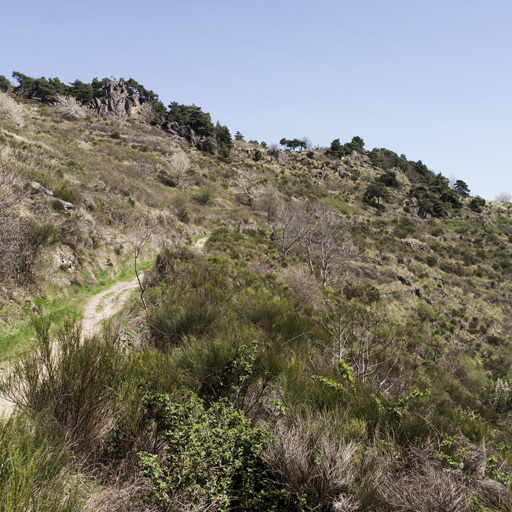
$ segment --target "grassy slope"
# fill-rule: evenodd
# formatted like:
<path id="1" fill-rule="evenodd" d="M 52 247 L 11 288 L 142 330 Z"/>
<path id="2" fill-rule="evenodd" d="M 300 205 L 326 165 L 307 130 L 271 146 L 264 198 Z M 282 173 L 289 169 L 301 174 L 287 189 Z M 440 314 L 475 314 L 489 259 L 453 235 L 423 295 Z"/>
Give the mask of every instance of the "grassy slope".
<path id="1" fill-rule="evenodd" d="M 0 144 L 5 154 L 11 154 L 22 180 L 36 180 L 53 190 L 63 186 L 81 199 L 71 218 L 53 209 L 50 200 L 37 195 L 26 201 L 21 212 L 36 219 L 45 218 L 63 230 L 71 221 L 76 229 L 59 243 L 70 245 L 81 266 L 67 271 L 57 270 L 49 257 L 55 246 L 45 249 L 35 271 L 37 285 L 6 287 L 2 301 L 5 320 L 15 318 L 22 324 L 17 332 L 2 337 L 3 354 L 11 351 L 33 333 L 23 319 L 30 310 L 25 301 L 32 300 L 37 307 L 44 301 L 57 322 L 78 310 L 70 300 L 83 298 L 107 285 L 125 266 L 131 250 L 115 221 L 143 214 L 153 219 L 156 239 L 193 241 L 206 232 L 212 234 L 207 246 L 213 258 L 212 265 L 227 258 L 224 271 L 235 275 L 240 267 L 259 276 L 305 265 L 302 252 L 294 249 L 286 258 L 273 248 L 265 212 L 257 203 L 250 207 L 239 200 L 239 171 L 250 172 L 290 202 L 305 198 L 323 201 L 342 213 L 352 250 L 335 265 L 331 285 L 336 285 L 339 279 L 363 290 L 368 284 L 378 289 L 381 297 L 378 305 L 388 325 L 401 326 L 408 346 L 403 361 L 411 389 L 431 390 L 427 409 L 438 427 L 478 444 L 485 438 L 503 461 L 512 457 L 506 446 L 509 435 L 508 419 L 488 403 L 495 382 L 508 376 L 511 363 L 509 306 L 511 297 L 510 237 L 512 233 L 512 205 L 490 202 L 479 215 L 468 208 L 470 198 L 464 199 L 464 207 L 449 219 L 421 219 L 414 215 L 408 194 L 412 183 L 398 171 L 401 188 L 393 191 L 392 199 L 381 212 L 361 201 L 367 184 L 383 172 L 372 167 L 364 156 L 332 162 L 319 149 L 311 160 L 304 153 L 288 154 L 289 164 L 278 166 L 269 151 L 264 151 L 261 162 L 251 160 L 251 145 L 239 141 L 230 159 L 202 154 L 174 140 L 157 128 L 93 117 L 83 120 L 66 120 L 50 106 L 29 105 L 31 122 L 21 129 L 4 122 L 0 123 Z M 170 159 L 175 152 L 186 153 L 191 167 L 177 188 L 166 187 L 158 177 L 170 171 Z M 293 289 L 293 283 L 283 278 L 270 286 L 277 295 Z M 321 307 L 303 310 L 317 320 L 323 315 Z M 339 170 L 358 176 L 355 181 L 339 177 Z M 328 166 L 327 179 L 315 177 Z M 100 277 L 97 283 L 91 279 L 92 272 Z"/>

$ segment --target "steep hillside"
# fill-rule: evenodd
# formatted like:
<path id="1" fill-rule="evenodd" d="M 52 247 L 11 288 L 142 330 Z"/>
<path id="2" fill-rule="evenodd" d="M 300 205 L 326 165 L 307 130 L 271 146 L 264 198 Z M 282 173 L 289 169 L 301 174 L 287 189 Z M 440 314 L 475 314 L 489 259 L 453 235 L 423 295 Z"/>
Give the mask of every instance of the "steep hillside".
<path id="1" fill-rule="evenodd" d="M 34 477 L 24 492 L 16 493 L 14 472 L 0 469 L 1 507 L 37 502 L 33 510 L 454 510 L 512 510 L 511 339 L 512 205 L 473 198 L 463 180 L 452 184 L 423 165 L 386 149 L 366 150 L 359 136 L 344 145 L 336 138 L 329 148 L 310 148 L 305 141 L 281 139 L 282 149 L 231 137 L 226 127 L 208 125 L 200 108 L 171 104 L 170 110 L 106 119 L 89 110 L 70 111 L 68 104 L 41 102 L 39 92 L 22 101 L 2 95 L 0 101 L 8 105 L 0 122 L 0 358 L 4 363 L 2 391 L 19 405 L 18 412 L 1 429 L 0 452 L 13 461 L 16 453 L 56 468 L 51 474 L 35 476 L 28 464 L 20 461 L 16 478 Z M 80 343 L 79 321 L 85 300 L 117 280 L 131 279 L 135 269 L 145 268 L 142 286 L 123 313 L 101 335 Z M 159 100 L 155 94 L 131 83 L 138 93 L 136 107 Z M 49 491 L 58 479 L 68 482 L 57 492 L 35 491 L 39 477 Z M 200 237 L 208 237 L 203 249 L 189 250 Z M 64 456 L 54 460 L 56 445 Z"/>

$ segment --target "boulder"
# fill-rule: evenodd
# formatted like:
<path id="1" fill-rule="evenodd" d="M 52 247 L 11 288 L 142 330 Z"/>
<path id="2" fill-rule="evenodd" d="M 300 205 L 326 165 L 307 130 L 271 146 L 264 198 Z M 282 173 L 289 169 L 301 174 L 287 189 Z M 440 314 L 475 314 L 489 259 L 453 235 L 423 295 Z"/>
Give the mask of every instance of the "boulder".
<path id="1" fill-rule="evenodd" d="M 55 197 L 52 191 L 46 188 L 41 184 L 35 181 L 31 183 L 31 188 L 34 193 L 47 195 L 54 198 L 53 201 L 61 204 L 62 208 L 65 212 L 69 212 L 74 209 L 74 205 L 71 203 Z"/>
<path id="2" fill-rule="evenodd" d="M 283 150 L 277 149 L 273 149 L 271 153 L 272 156 L 279 165 L 287 165 L 289 162 L 289 158 Z"/>
<path id="3" fill-rule="evenodd" d="M 417 252 L 423 252 L 430 253 L 431 251 L 427 244 L 424 243 L 418 240 L 412 239 L 403 239 L 399 241 L 404 245 L 407 246 L 413 250 Z"/>

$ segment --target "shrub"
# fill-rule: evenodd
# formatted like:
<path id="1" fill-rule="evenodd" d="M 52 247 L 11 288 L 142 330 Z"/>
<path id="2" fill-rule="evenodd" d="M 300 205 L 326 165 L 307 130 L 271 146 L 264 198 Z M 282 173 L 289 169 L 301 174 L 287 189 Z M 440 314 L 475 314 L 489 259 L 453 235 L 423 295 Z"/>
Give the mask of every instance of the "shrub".
<path id="1" fill-rule="evenodd" d="M 97 338 L 87 338 L 81 341 L 81 328 L 68 321 L 53 342 L 50 336 L 50 320 L 46 317 L 35 317 L 33 321 L 36 332 L 36 346 L 34 351 L 26 355 L 14 364 L 10 375 L 3 378 L 1 388 L 17 405 L 34 417 L 44 412 L 52 428 L 61 438 L 67 439 L 75 449 L 87 451 L 90 457 L 101 448 L 102 437 L 109 429 L 114 416 L 114 395 L 125 379 L 125 374 L 121 356 L 111 344 L 104 343 Z"/>
<path id="2" fill-rule="evenodd" d="M 162 431 L 166 446 L 164 459 L 159 459 L 157 455 L 145 452 L 140 452 L 140 464 L 153 485 L 153 492 L 157 502 L 167 510 L 185 511 L 192 510 L 213 510 L 226 511 L 236 504 L 236 510 L 270 510 L 275 499 L 270 482 L 264 477 L 260 454 L 265 444 L 266 436 L 263 431 L 251 428 L 250 420 L 241 412 L 236 410 L 225 400 L 215 402 L 207 409 L 202 400 L 193 394 L 183 403 L 172 403 L 168 396 L 156 394 L 148 397 L 147 406 L 155 418 L 158 430 Z"/>
<path id="3" fill-rule="evenodd" d="M 174 287 L 164 290 L 159 299 L 159 303 L 151 311 L 148 321 L 153 340 L 158 348 L 163 348 L 169 345 L 176 345 L 180 343 L 183 337 L 203 335 L 208 332 L 216 319 L 220 314 L 219 306 L 203 291 L 185 293 Z"/>
<path id="4" fill-rule="evenodd" d="M 214 201 L 217 194 L 216 188 L 213 185 L 209 184 L 201 187 L 198 193 L 193 197 L 197 202 L 202 205 L 206 205 L 210 204 Z"/>
<path id="5" fill-rule="evenodd" d="M 395 459 L 390 470 L 381 480 L 381 491 L 385 499 L 393 510 L 406 512 L 410 511 L 425 512 L 441 511 L 448 512 L 464 512 L 468 511 L 472 494 L 471 490 L 465 484 L 462 471 L 444 470 L 429 447 L 423 448 L 413 447 L 399 457 Z"/>
<path id="6" fill-rule="evenodd" d="M 255 328 L 241 328 L 233 326 L 232 332 L 221 335 L 214 339 L 187 338 L 187 343 L 172 353 L 176 371 L 180 376 L 182 384 L 195 391 L 208 403 L 223 398 L 228 398 L 238 408 L 246 412 L 255 411 L 261 406 L 261 399 L 273 385 L 285 364 L 285 356 L 281 353 L 277 344 L 271 342 L 255 341 L 259 334 Z"/>
<path id="7" fill-rule="evenodd" d="M 472 198 L 469 204 L 469 208 L 473 211 L 477 213 L 482 213 L 484 207 L 486 203 L 485 199 L 482 198 L 477 196 L 477 197 Z"/>
<path id="8" fill-rule="evenodd" d="M 494 384 L 491 393 L 490 400 L 492 404 L 496 409 L 499 413 L 504 413 L 508 412 L 512 410 L 512 383 L 510 380 L 504 379 L 499 378 Z"/>
<path id="9" fill-rule="evenodd" d="M 53 222 L 40 223 L 18 218 L 14 216 L 0 216 L 0 276 L 5 280 L 11 280 L 26 284 L 32 280 L 34 267 L 44 248 L 57 244 L 62 239 Z"/>
<path id="10" fill-rule="evenodd" d="M 79 488 L 79 479 L 70 474 L 70 455 L 63 442 L 52 437 L 49 429 L 38 419 L 33 423 L 23 416 L 15 414 L 7 423 L 0 422 L 0 502 L 0 510 L 5 511 L 34 511 L 49 512 L 58 510 L 64 512 L 78 512 L 83 510 L 85 499 Z"/>
<path id="11" fill-rule="evenodd" d="M 53 189 L 54 197 L 73 204 L 76 205 L 80 203 L 80 196 L 77 192 L 73 190 L 68 188 L 65 184 L 61 184 Z"/>
<path id="12" fill-rule="evenodd" d="M 66 116 L 73 118 L 85 118 L 88 113 L 88 109 L 72 96 L 68 96 L 58 95 L 56 99 L 56 106 L 57 110 Z"/>
<path id="13" fill-rule="evenodd" d="M 24 122 L 24 113 L 25 111 L 22 105 L 18 104 L 16 101 L 6 94 L 0 91 L 0 119 L 5 119 L 12 122 L 18 126 L 23 128 Z"/>

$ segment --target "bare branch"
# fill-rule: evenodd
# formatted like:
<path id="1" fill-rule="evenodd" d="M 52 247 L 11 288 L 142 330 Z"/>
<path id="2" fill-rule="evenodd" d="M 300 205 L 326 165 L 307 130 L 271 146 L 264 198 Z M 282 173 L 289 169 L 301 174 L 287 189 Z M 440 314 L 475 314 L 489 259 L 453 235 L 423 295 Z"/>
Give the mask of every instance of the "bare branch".
<path id="1" fill-rule="evenodd" d="M 145 309 L 147 309 L 147 304 L 144 295 L 148 284 L 142 280 L 138 265 L 138 259 L 148 244 L 150 243 L 153 230 L 152 224 L 147 216 L 143 216 L 134 218 L 127 222 L 124 222 L 119 219 L 113 219 L 122 228 L 123 232 L 127 239 L 133 250 L 134 264 L 134 269 L 141 293 L 140 294 L 141 301 Z"/>

